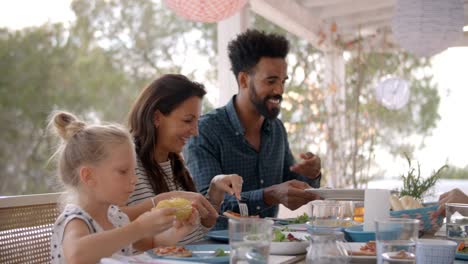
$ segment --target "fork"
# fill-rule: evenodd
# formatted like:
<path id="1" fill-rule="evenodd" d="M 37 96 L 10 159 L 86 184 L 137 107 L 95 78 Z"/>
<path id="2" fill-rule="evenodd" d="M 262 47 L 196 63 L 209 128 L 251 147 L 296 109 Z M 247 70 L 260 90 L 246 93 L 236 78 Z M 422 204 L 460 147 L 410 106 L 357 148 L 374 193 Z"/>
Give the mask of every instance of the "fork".
<path id="1" fill-rule="evenodd" d="M 249 216 L 249 212 L 248 209 L 247 204 L 242 202 L 238 199 L 237 198 L 238 208 L 239 206 L 239 211 L 241 216 Z"/>

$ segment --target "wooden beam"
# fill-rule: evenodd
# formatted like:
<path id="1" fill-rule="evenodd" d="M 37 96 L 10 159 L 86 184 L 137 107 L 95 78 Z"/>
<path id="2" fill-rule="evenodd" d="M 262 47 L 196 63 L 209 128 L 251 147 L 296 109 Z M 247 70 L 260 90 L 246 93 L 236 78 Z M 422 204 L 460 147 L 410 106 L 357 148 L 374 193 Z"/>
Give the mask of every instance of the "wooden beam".
<path id="1" fill-rule="evenodd" d="M 321 42 L 320 38 L 318 34 L 324 28 L 328 28 L 330 27 L 316 16 L 310 13 L 310 10 L 300 5 L 295 1 L 273 0 L 249 0 L 251 10 L 290 32 L 306 40 L 315 47 L 320 50 L 326 50 L 335 46 L 330 43 L 324 43 L 324 45 L 319 45 Z"/>
<path id="2" fill-rule="evenodd" d="M 396 0 L 381 0 L 377 1 L 373 0 L 362 0 L 358 1 L 348 3 L 335 4 L 327 6 L 318 11 L 318 15 L 323 19 L 328 19 L 342 16 L 346 16 L 352 14 L 368 11 L 372 11 L 377 9 L 394 7 Z"/>
<path id="3" fill-rule="evenodd" d="M 335 4 L 340 3 L 352 1 L 353 0 L 300 0 L 300 2 L 299 3 L 304 6 L 310 8 L 315 8 L 320 7 L 327 6 L 331 4 Z"/>

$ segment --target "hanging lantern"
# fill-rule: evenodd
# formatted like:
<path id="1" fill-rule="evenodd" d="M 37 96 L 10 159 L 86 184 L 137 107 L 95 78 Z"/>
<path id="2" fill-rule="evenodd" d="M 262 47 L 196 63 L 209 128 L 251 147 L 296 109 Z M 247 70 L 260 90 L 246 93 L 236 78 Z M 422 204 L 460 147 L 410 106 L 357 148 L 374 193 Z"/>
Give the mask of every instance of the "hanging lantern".
<path id="1" fill-rule="evenodd" d="M 402 48 L 418 56 L 432 56 L 442 51 L 455 44 L 463 35 L 464 13 L 464 7 L 463 0 L 397 0 L 393 19 L 392 28 L 395 38 Z"/>
<path id="2" fill-rule="evenodd" d="M 237 12 L 246 4 L 247 0 L 165 0 L 166 6 L 173 10 L 177 15 L 189 20 L 193 21 L 202 22 L 217 22 L 231 16 Z"/>
<path id="3" fill-rule="evenodd" d="M 388 109 L 393 110 L 397 110 L 403 108 L 407 104 L 409 100 L 410 92 L 409 86 L 407 81 L 399 78 L 388 78 L 377 85 L 376 90 L 376 98 L 378 102 Z"/>

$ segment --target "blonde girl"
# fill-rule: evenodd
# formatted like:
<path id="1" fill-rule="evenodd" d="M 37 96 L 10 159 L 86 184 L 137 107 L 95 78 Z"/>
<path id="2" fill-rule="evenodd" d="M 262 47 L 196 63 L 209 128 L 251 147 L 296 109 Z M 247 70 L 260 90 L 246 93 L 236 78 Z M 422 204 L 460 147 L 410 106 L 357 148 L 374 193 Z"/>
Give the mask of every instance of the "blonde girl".
<path id="1" fill-rule="evenodd" d="M 184 223 L 176 222 L 174 217 L 175 209 L 155 209 L 142 214 L 131 223 L 128 216 L 120 210 L 119 206 L 125 205 L 130 194 L 134 191 L 136 182 L 135 169 L 135 157 L 134 148 L 131 137 L 124 129 L 116 125 L 87 125 L 77 119 L 74 115 L 64 112 L 57 112 L 52 115 L 50 122 L 56 133 L 63 141 L 56 154 L 58 162 L 58 172 L 61 180 L 73 198 L 71 203 L 67 204 L 55 223 L 51 240 L 51 257 L 52 263 L 97 263 L 102 257 L 109 257 L 115 254 L 131 255 L 133 251 L 132 245 L 136 250 L 146 250 L 159 245 L 171 245 L 193 230 L 192 224 L 198 216 L 193 213 L 190 222 Z M 158 237 L 158 234 L 171 233 L 171 236 L 165 235 Z"/>

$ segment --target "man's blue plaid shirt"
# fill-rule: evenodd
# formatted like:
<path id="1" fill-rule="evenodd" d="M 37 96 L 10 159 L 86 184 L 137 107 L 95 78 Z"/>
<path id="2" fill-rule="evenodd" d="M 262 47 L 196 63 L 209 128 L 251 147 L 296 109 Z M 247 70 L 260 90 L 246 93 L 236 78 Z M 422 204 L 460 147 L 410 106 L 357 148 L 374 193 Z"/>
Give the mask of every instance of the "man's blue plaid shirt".
<path id="1" fill-rule="evenodd" d="M 237 115 L 234 105 L 235 95 L 226 106 L 216 109 L 200 118 L 199 125 L 199 136 L 191 138 L 184 150 L 184 157 L 188 168 L 200 193 L 206 194 L 212 178 L 220 174 L 237 174 L 243 177 L 243 187 L 241 195 L 242 199 L 246 200 L 249 210 L 249 214 L 264 217 L 273 217 L 277 215 L 278 206 L 267 206 L 263 200 L 263 188 L 294 179 L 306 182 L 313 187 L 320 187 L 320 177 L 313 180 L 290 171 L 289 167 L 295 163 L 288 144 L 287 133 L 281 120 L 277 119 L 271 120 L 265 119 L 261 131 L 261 143 L 259 153 L 254 149 L 244 137 L 244 130 Z M 226 195 L 221 210 L 223 212 L 228 210 L 239 212 L 236 200 L 233 196 Z M 215 229 L 227 229 L 227 223 L 224 218 L 219 218 Z"/>

